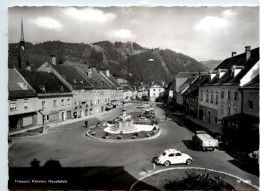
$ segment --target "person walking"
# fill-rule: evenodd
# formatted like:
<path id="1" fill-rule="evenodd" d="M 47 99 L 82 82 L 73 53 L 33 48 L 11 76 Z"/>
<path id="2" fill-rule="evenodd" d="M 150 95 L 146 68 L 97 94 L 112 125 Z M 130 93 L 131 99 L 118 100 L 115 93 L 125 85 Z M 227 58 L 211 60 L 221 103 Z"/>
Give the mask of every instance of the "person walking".
<path id="1" fill-rule="evenodd" d="M 85 123 L 86 129 L 88 126 L 88 121 L 86 119 Z"/>

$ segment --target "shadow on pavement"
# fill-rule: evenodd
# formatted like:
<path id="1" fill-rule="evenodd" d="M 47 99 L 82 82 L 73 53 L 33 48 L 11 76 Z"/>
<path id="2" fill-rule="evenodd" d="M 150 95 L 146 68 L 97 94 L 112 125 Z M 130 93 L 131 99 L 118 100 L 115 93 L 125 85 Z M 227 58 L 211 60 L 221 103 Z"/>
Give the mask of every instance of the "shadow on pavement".
<path id="1" fill-rule="evenodd" d="M 9 179 L 8 186 L 9 190 L 15 190 L 19 189 L 26 190 L 32 190 L 39 189 L 43 190 L 60 189 L 69 189 L 73 190 L 78 189 L 91 190 L 128 190 L 131 186 L 137 179 L 124 170 L 124 167 L 118 166 L 106 167 L 108 166 L 77 167 L 74 168 L 62 167 L 58 160 L 50 160 L 45 163 L 41 168 L 40 163 L 36 158 L 31 163 L 31 167 L 9 167 Z M 145 183 L 140 182 L 141 188 L 143 190 L 159 190 Z"/>
<path id="2" fill-rule="evenodd" d="M 184 140 L 182 141 L 184 144 L 189 150 L 198 151 L 198 148 L 197 147 L 192 140 Z"/>
<path id="3" fill-rule="evenodd" d="M 242 170 L 249 173 L 254 174 L 254 175 L 259 176 L 259 166 L 256 164 L 244 164 L 238 161 L 233 159 L 234 160 L 229 160 L 228 162 L 236 166 Z"/>

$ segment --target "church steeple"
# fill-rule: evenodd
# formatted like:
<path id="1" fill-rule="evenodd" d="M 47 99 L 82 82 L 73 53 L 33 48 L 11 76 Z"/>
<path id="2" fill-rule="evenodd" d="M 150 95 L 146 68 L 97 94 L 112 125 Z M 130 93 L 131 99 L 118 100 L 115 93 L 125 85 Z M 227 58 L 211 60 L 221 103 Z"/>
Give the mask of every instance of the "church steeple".
<path id="1" fill-rule="evenodd" d="M 24 37 L 23 24 L 23 20 L 21 17 L 21 30 L 20 43 L 21 48 L 24 49 L 25 44 Z"/>

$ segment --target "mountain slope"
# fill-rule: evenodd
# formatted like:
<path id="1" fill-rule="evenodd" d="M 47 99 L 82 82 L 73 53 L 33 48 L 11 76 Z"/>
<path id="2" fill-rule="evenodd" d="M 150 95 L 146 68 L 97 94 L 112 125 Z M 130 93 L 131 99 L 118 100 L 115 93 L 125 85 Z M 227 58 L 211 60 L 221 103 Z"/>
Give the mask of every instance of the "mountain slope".
<path id="1" fill-rule="evenodd" d="M 205 66 L 211 70 L 213 70 L 223 61 L 221 60 L 209 60 L 207 61 L 200 61 L 200 63 L 201 63 Z"/>
<path id="2" fill-rule="evenodd" d="M 46 42 L 40 43 L 34 45 L 30 44 L 26 45 L 26 51 L 30 58 L 28 62 L 35 68 L 39 67 L 45 61 L 51 62 L 51 55 L 56 55 L 57 59 L 57 63 L 67 60 L 84 64 L 87 64 L 100 70 L 109 69 L 113 75 L 128 79 L 130 82 L 141 81 L 149 82 L 154 81 L 164 80 L 168 83 L 172 81 L 174 76 L 181 71 L 196 71 L 207 70 L 206 67 L 194 59 L 181 53 L 177 53 L 168 49 L 163 50 L 159 49 L 148 49 L 143 47 L 136 43 L 128 42 L 127 43 L 117 42 L 113 43 L 108 41 L 104 41 L 91 44 L 75 43 L 68 43 L 57 41 L 50 41 Z M 9 44 L 9 67 L 15 66 L 15 50 L 19 44 Z"/>

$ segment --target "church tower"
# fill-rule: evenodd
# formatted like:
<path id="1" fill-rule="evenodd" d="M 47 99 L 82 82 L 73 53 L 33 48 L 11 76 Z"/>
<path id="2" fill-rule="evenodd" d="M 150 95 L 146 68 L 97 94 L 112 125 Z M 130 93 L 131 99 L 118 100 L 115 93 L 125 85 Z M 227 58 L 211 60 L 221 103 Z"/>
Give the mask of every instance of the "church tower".
<path id="1" fill-rule="evenodd" d="M 21 17 L 21 30 L 20 43 L 20 48 L 24 50 L 25 46 L 24 36 L 23 25 L 23 20 Z"/>

